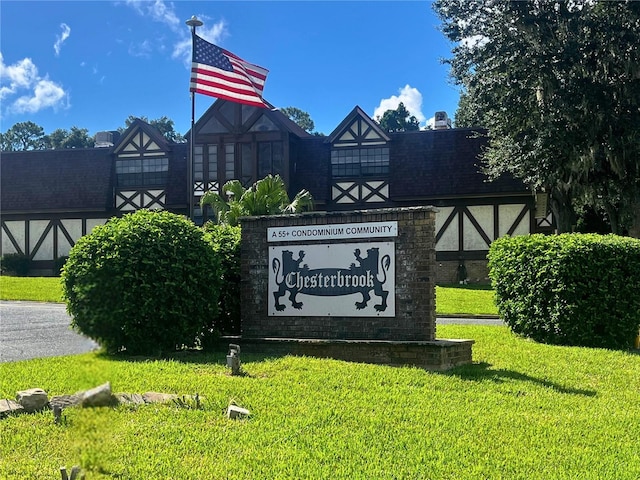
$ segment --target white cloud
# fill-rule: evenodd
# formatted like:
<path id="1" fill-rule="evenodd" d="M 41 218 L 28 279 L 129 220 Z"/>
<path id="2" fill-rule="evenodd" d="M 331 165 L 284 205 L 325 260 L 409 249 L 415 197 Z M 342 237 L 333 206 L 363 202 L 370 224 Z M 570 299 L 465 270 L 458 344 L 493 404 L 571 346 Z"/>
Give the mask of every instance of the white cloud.
<path id="1" fill-rule="evenodd" d="M 13 65 L 5 65 L 3 59 L 2 53 L 0 51 L 0 99 L 15 93 L 20 89 L 29 87 L 37 77 L 37 69 L 30 58 L 26 58 Z M 4 82 L 8 81 L 8 85 Z"/>
<path id="2" fill-rule="evenodd" d="M 191 64 L 191 36 L 184 38 L 176 43 L 172 54 L 172 58 L 177 59 L 182 59 L 186 66 Z"/>
<path id="3" fill-rule="evenodd" d="M 45 78 L 39 76 L 37 68 L 30 58 L 23 59 L 12 65 L 5 65 L 0 52 L 0 95 L 7 112 L 14 113 L 33 113 L 46 108 L 65 108 L 69 106 L 69 95 L 61 86 L 45 77 Z M 11 99 L 17 95 L 21 95 L 17 99 Z"/>
<path id="4" fill-rule="evenodd" d="M 226 23 L 223 19 L 208 28 L 204 27 L 199 27 L 202 29 L 198 33 L 201 37 L 212 43 L 219 43 L 222 39 L 227 33 L 226 27 Z"/>
<path id="5" fill-rule="evenodd" d="M 142 7 L 143 3 L 148 3 L 143 0 L 126 0 L 125 3 L 132 8 L 137 11 L 140 15 L 144 15 L 144 11 Z"/>
<path id="6" fill-rule="evenodd" d="M 428 129 L 433 129 L 435 126 L 435 116 L 432 116 L 427 120 L 424 128 L 421 128 L 421 130 Z"/>
<path id="7" fill-rule="evenodd" d="M 187 19 L 182 20 L 177 16 L 173 2 L 166 2 L 163 0 L 156 0 L 152 1 L 144 0 L 125 0 L 126 5 L 135 10 L 139 15 L 150 18 L 154 21 L 167 25 L 179 38 L 174 44 L 171 56 L 174 59 L 181 59 L 188 67 L 191 63 L 191 37 L 189 28 L 185 23 Z M 206 25 L 209 18 L 205 15 L 200 15 L 197 17 L 206 24 L 196 30 L 198 35 L 210 42 L 217 44 L 227 34 L 226 23 L 222 20 L 209 26 Z M 146 41 L 138 46 L 142 48 L 129 49 L 129 53 L 135 56 L 147 56 L 151 53 L 145 47 Z M 159 50 L 163 51 L 163 46 L 153 42 Z"/>
<path id="8" fill-rule="evenodd" d="M 415 116 L 421 125 L 425 122 L 426 118 L 422 112 L 422 104 L 423 98 L 418 89 L 414 88 L 407 84 L 403 88 L 399 89 L 399 95 L 393 95 L 390 97 L 381 100 L 379 106 L 374 110 L 373 118 L 381 117 L 388 110 L 396 110 L 400 103 L 403 103 L 411 115 Z"/>
<path id="9" fill-rule="evenodd" d="M 67 92 L 61 87 L 55 83 L 45 78 L 37 81 L 30 95 L 26 95 L 18 98 L 8 109 L 13 113 L 34 113 L 49 107 L 55 109 L 68 107 L 68 101 L 69 97 Z"/>
<path id="10" fill-rule="evenodd" d="M 132 8 L 140 15 L 149 17 L 153 20 L 168 25 L 173 31 L 177 31 L 181 28 L 181 22 L 175 12 L 173 3 L 169 2 L 168 4 L 161 0 L 156 0 L 152 2 L 146 0 L 126 0 L 125 4 Z"/>
<path id="11" fill-rule="evenodd" d="M 148 7 L 148 11 L 151 15 L 154 20 L 169 25 L 174 31 L 181 27 L 181 23 L 177 16 L 173 10 L 173 3 L 168 6 L 161 0 L 156 0 L 153 4 Z"/>
<path id="12" fill-rule="evenodd" d="M 70 27 L 63 22 L 60 26 L 62 29 L 62 33 L 56 37 L 56 41 L 54 45 L 54 48 L 56 56 L 59 56 L 62 45 L 65 41 L 69 38 L 71 31 Z"/>

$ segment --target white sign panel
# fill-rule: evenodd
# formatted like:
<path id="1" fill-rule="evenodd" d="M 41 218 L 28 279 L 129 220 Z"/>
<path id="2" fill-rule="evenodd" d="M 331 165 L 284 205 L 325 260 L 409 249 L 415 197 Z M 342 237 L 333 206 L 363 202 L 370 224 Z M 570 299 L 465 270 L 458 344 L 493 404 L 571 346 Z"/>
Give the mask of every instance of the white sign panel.
<path id="1" fill-rule="evenodd" d="M 397 221 L 390 221 L 388 222 L 374 222 L 339 224 L 295 226 L 289 227 L 272 227 L 267 229 L 267 242 L 291 242 L 311 240 L 354 239 L 369 238 L 394 237 L 398 235 Z"/>
<path id="2" fill-rule="evenodd" d="M 391 242 L 379 242 L 377 243 L 364 243 L 274 246 L 269 248 L 269 277 L 268 312 L 269 316 L 332 316 L 395 317 L 395 244 Z"/>

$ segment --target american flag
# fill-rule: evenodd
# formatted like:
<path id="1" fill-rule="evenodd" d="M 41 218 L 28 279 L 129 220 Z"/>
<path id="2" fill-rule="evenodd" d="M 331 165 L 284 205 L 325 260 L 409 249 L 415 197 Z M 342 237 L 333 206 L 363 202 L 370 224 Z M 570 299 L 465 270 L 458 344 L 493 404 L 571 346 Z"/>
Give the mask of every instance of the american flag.
<path id="1" fill-rule="evenodd" d="M 267 106 L 262 97 L 264 85 L 268 71 L 261 67 L 244 61 L 232 53 L 206 41 L 194 34 L 194 50 L 191 73 L 190 91 L 228 100 L 239 103 L 261 107 Z"/>

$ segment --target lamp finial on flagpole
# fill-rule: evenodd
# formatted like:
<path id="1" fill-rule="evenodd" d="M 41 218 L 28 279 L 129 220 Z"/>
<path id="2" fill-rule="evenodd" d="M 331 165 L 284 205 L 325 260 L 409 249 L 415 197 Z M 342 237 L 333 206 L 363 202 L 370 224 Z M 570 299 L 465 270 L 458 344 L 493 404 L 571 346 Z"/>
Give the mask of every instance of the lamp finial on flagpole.
<path id="1" fill-rule="evenodd" d="M 194 15 L 189 19 L 185 23 L 192 28 L 192 32 L 195 32 L 195 28 L 203 25 L 203 22 L 200 20 Z"/>

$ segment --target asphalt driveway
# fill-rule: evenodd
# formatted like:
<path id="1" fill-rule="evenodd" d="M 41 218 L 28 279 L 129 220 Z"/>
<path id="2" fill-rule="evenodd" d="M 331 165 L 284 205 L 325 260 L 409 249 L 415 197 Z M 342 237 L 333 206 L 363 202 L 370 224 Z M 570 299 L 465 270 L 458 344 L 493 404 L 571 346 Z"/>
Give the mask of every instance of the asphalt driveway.
<path id="1" fill-rule="evenodd" d="M 67 315 L 65 304 L 29 302 L 0 301 L 0 363 L 38 358 L 85 353 L 100 348 L 95 342 L 77 333 L 70 328 L 71 318 Z M 475 318 L 439 317 L 436 324 L 463 324 L 504 325 L 500 319 L 494 318 Z"/>
<path id="2" fill-rule="evenodd" d="M 98 348 L 97 344 L 91 340 L 71 330 L 69 317 L 64 304 L 29 302 L 16 302 L 0 301 L 0 362 L 7 362 L 37 358 L 84 353 Z"/>

